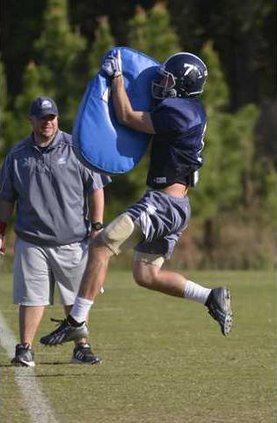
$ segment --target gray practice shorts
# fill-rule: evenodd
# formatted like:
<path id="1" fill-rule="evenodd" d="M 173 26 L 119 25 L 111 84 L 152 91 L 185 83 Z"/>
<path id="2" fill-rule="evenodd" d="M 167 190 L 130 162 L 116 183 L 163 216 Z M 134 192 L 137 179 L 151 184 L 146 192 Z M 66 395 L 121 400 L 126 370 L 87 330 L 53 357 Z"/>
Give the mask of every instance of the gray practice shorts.
<path id="1" fill-rule="evenodd" d="M 39 246 L 22 240 L 23 239 L 17 238 L 15 245 L 14 274 L 13 281 L 14 285 L 13 296 L 14 304 L 19 304 L 29 306 L 39 306 L 53 304 L 54 285 L 57 285 L 59 292 L 62 305 L 72 305 L 78 292 L 79 286 L 86 266 L 88 254 L 88 242 L 86 241 L 52 247 Z"/>
<path id="2" fill-rule="evenodd" d="M 121 215 L 108 225 L 100 235 L 103 242 L 116 254 L 126 249 L 131 248 L 135 248 L 135 260 L 139 260 L 161 266 L 165 258 L 169 259 L 180 236 L 187 226 L 190 218 L 190 206 L 188 197 L 180 198 L 173 197 L 160 191 L 154 190 L 149 190 L 142 198 Z"/>

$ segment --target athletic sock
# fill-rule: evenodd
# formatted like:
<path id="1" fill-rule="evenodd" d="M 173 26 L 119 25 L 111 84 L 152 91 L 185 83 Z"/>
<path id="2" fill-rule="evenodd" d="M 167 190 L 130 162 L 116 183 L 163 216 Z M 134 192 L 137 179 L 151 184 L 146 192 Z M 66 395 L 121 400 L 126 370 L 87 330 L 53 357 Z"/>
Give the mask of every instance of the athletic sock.
<path id="1" fill-rule="evenodd" d="M 188 280 L 186 280 L 184 294 L 185 299 L 189 299 L 200 303 L 205 304 L 209 295 L 212 289 L 206 288 L 192 281 Z"/>
<path id="2" fill-rule="evenodd" d="M 70 314 L 67 316 L 67 320 L 70 325 L 71 326 L 75 327 L 79 327 L 83 325 L 84 322 L 78 323 Z"/>
<path id="3" fill-rule="evenodd" d="M 85 322 L 90 309 L 93 304 L 93 300 L 88 300 L 88 299 L 77 296 L 77 297 L 68 317 L 68 320 L 71 325 L 70 318 L 70 317 L 74 319 L 72 323 L 74 327 L 74 321 L 80 324 L 81 323 Z"/>

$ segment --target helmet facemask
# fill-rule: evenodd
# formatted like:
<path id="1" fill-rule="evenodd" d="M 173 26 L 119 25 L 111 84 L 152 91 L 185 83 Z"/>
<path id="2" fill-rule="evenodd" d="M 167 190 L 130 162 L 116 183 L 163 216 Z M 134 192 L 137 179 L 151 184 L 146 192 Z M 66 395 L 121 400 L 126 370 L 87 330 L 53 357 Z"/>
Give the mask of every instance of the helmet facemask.
<path id="1" fill-rule="evenodd" d="M 167 71 L 166 71 L 164 66 L 160 66 L 157 71 L 159 75 L 160 76 L 156 79 L 152 81 L 152 97 L 159 100 L 165 99 L 167 97 L 175 97 L 177 96 L 177 92 L 174 88 L 176 84 L 176 79 L 173 74 Z"/>

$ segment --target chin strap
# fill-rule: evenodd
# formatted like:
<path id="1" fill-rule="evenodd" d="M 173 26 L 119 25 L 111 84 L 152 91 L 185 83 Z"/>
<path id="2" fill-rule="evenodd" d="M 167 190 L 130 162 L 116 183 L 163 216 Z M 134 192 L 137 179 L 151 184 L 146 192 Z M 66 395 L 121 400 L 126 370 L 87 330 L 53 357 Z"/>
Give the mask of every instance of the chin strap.
<path id="1" fill-rule="evenodd" d="M 170 89 L 172 90 L 168 90 L 168 95 L 169 93 L 168 97 L 172 98 L 176 98 L 177 96 L 177 91 L 174 89 Z"/>

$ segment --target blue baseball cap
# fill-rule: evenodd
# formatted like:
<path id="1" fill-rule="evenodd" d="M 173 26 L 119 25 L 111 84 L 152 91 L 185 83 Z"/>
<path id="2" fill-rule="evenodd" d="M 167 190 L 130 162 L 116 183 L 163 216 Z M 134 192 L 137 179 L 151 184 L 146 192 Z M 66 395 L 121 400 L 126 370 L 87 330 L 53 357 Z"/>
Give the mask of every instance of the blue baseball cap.
<path id="1" fill-rule="evenodd" d="M 30 112 L 30 116 L 36 117 L 37 118 L 41 118 L 48 115 L 53 115 L 58 116 L 58 109 L 56 104 L 54 100 L 49 97 L 38 97 L 31 103 Z"/>

